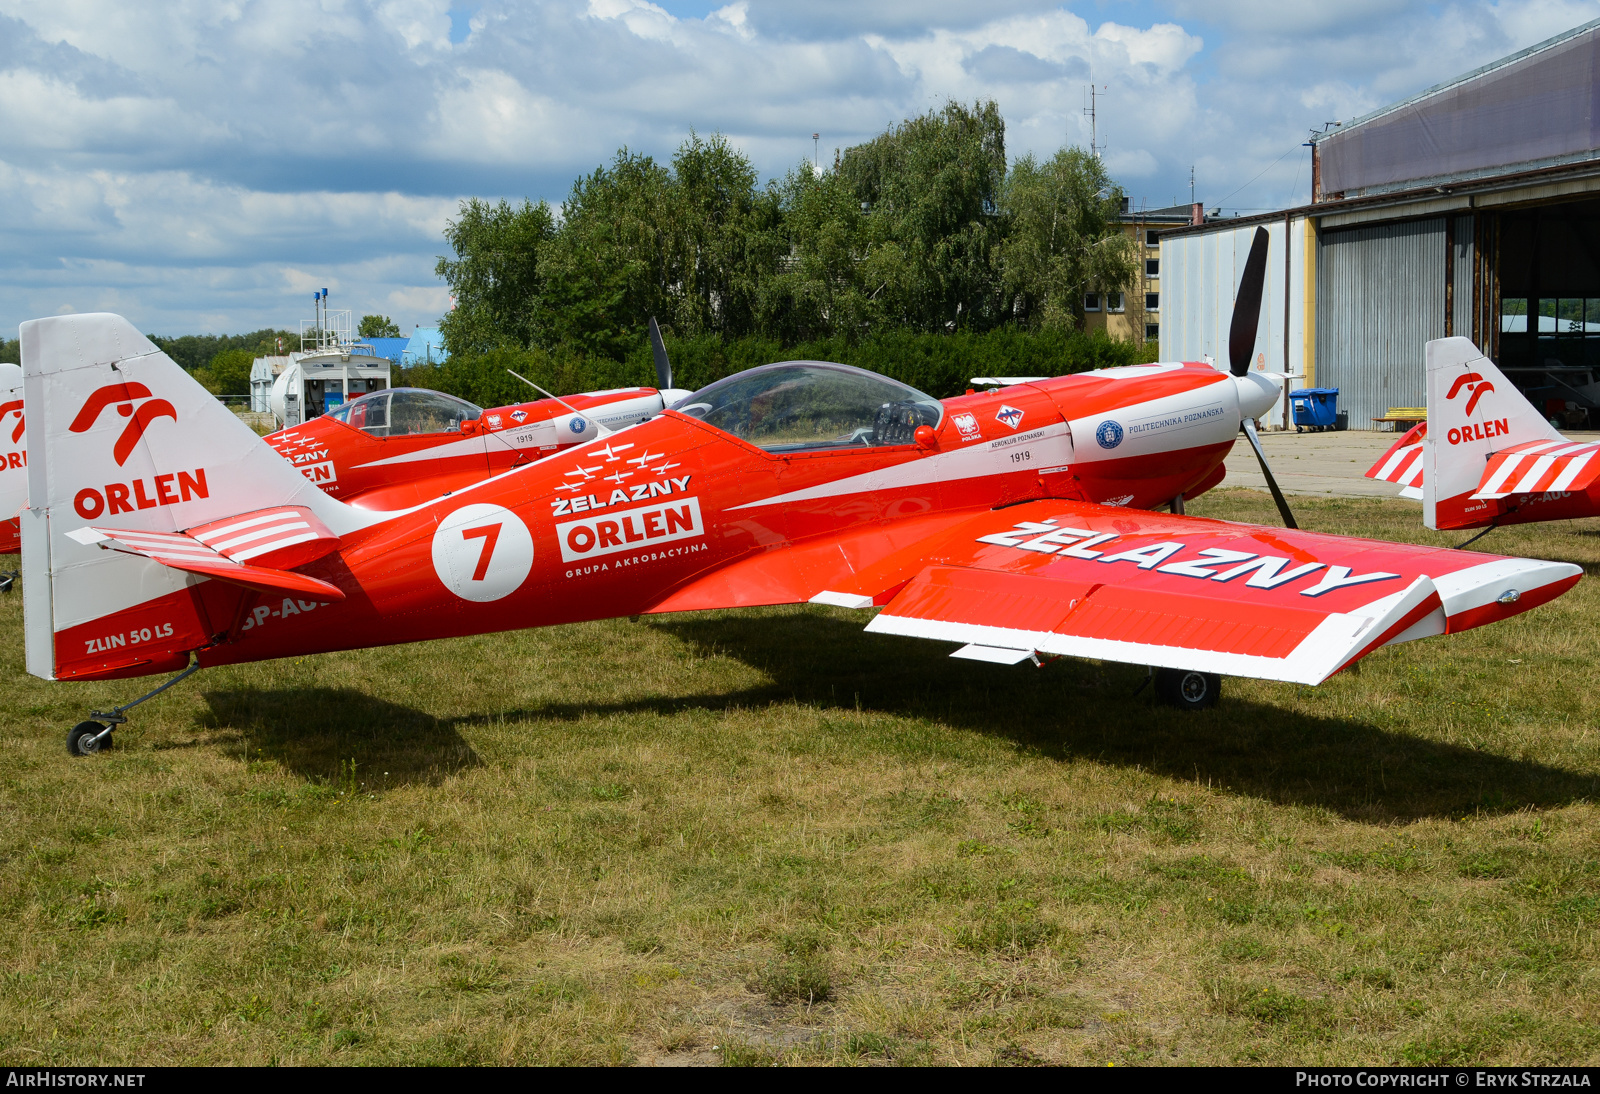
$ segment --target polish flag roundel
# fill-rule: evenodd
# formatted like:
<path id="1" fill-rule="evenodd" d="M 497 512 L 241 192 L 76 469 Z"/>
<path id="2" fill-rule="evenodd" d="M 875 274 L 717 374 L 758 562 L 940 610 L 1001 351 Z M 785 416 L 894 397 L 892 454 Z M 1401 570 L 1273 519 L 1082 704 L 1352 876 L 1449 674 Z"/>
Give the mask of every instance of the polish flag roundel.
<path id="1" fill-rule="evenodd" d="M 432 561 L 439 579 L 455 595 L 473 602 L 491 602 L 509 595 L 520 587 L 531 571 L 534 553 L 532 537 L 525 523 L 509 509 L 496 505 L 480 503 L 463 506 L 445 517 L 436 530 L 432 542 Z"/>

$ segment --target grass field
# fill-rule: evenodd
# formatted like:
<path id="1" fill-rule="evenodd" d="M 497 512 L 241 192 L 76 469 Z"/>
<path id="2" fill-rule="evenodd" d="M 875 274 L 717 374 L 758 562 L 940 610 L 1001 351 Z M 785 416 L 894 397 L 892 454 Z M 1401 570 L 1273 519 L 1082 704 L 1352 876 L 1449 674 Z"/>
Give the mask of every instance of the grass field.
<path id="1" fill-rule="evenodd" d="M 1599 1061 L 1600 779 L 1600 599 L 1592 576 L 1560 601 L 1501 625 L 1386 650 L 1317 689 L 1229 679 L 1220 709 L 1190 716 L 1151 705 L 1142 668 L 1068 661 L 1014 668 L 950 661 L 944 645 L 864 635 L 865 612 L 804 608 L 645 618 L 210 670 L 142 708 L 109 755 L 69 759 L 63 735 L 89 705 L 129 699 L 142 683 L 48 685 L 22 674 L 21 594 L 0 598 L 6 664 L 0 690 L 0 1061 L 7 1063 L 1208 1063 L 1542 1063 Z M 1305 526 L 1438 544 L 1406 502 L 1296 499 Z M 1483 548 L 1600 566 L 1600 520 L 1495 532 Z M 1218 491 L 1190 511 L 1272 523 L 1265 495 Z"/>

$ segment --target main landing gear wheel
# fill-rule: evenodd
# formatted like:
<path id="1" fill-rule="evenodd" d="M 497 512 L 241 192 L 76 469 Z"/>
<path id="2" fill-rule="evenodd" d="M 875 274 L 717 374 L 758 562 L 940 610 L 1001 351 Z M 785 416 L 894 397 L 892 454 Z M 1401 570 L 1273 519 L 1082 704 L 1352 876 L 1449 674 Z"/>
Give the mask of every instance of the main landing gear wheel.
<path id="1" fill-rule="evenodd" d="M 67 751 L 74 756 L 86 756 L 109 750 L 114 745 L 110 731 L 111 727 L 95 721 L 84 721 L 73 727 L 67 735 Z"/>
<path id="2" fill-rule="evenodd" d="M 1181 709 L 1196 711 L 1210 708 L 1217 703 L 1221 689 L 1221 679 L 1218 674 L 1187 670 L 1163 668 L 1156 670 L 1154 680 L 1156 697 L 1163 703 Z"/>

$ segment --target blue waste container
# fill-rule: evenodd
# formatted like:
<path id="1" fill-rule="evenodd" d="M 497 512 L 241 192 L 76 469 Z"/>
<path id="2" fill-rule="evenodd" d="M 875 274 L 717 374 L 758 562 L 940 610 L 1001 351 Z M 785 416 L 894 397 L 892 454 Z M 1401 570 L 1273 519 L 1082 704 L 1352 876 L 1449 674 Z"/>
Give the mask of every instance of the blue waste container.
<path id="1" fill-rule="evenodd" d="M 1337 400 L 1339 388 L 1306 388 L 1290 392 L 1293 409 L 1293 419 L 1297 432 L 1307 427 L 1318 430 L 1335 428 L 1337 420 Z"/>

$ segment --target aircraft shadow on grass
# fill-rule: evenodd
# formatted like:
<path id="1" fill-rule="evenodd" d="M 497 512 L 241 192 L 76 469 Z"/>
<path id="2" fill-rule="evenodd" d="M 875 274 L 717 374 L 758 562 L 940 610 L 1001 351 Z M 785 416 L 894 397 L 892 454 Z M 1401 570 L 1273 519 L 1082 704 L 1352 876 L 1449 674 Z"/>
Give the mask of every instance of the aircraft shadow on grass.
<path id="1" fill-rule="evenodd" d="M 709 655 L 733 656 L 768 675 L 770 684 L 737 692 L 643 699 L 607 705 L 552 704 L 461 719 L 462 726 L 497 719 L 575 719 L 587 714 L 654 712 L 667 715 L 689 708 L 758 707 L 790 700 L 819 707 L 916 717 L 1011 741 L 1019 750 L 1060 760 L 1085 759 L 1204 784 L 1280 803 L 1322 807 L 1355 820 L 1387 822 L 1559 806 L 1596 795 L 1600 782 L 1592 775 L 1386 730 L 1368 722 L 1313 716 L 1227 696 L 1216 710 L 1194 715 L 1155 705 L 1148 689 L 1134 695 L 1147 674 L 1141 667 L 1064 659 L 1040 669 L 950 660 L 947 646 L 914 639 L 867 635 L 859 622 L 817 614 L 688 616 L 648 624 Z"/>
<path id="2" fill-rule="evenodd" d="M 339 785 L 352 781 L 372 789 L 422 784 L 437 785 L 448 777 L 481 765 L 481 760 L 453 724 L 409 707 L 392 703 L 354 688 L 325 688 L 266 690 L 246 689 L 203 692 L 208 709 L 199 719 L 205 728 L 236 731 L 231 744 L 241 758 L 274 761 L 303 778 Z M 353 776 L 347 765 L 355 763 Z"/>

